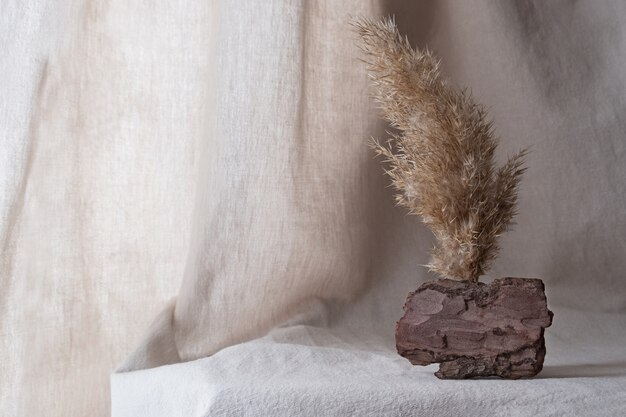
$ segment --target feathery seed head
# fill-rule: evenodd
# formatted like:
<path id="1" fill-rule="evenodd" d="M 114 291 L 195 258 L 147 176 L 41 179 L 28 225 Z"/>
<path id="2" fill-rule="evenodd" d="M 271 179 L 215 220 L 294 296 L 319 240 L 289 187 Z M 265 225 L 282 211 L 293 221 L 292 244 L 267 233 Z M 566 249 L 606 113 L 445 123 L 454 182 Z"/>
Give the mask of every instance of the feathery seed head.
<path id="1" fill-rule="evenodd" d="M 382 156 L 389 167 L 386 172 L 398 193 L 396 199 L 397 204 L 420 216 L 425 224 L 431 229 L 437 240 L 428 268 L 444 277 L 461 280 L 477 281 L 480 275 L 487 271 L 499 251 L 497 240 L 510 224 L 516 212 L 519 186 L 524 167 L 526 149 L 511 157 L 502 167 L 495 168 L 494 153 L 498 142 L 484 108 L 474 101 L 467 89 L 460 90 L 449 86 L 441 76 L 439 62 L 429 50 L 416 50 L 411 47 L 407 38 L 400 35 L 393 19 L 384 19 L 378 22 L 362 19 L 353 22 L 374 88 L 374 98 L 381 110 L 383 116 L 397 131 L 385 146 L 375 139 L 369 143 L 378 156 Z"/>

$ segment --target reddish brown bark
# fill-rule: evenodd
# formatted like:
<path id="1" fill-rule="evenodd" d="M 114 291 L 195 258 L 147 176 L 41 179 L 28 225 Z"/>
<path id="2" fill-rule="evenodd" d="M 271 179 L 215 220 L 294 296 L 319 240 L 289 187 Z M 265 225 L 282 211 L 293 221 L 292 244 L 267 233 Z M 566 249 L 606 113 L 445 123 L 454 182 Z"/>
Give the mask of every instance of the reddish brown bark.
<path id="1" fill-rule="evenodd" d="M 515 278 L 496 279 L 491 284 L 462 282 L 444 279 L 425 283 L 409 295 L 404 307 L 405 313 L 396 326 L 396 342 L 398 353 L 415 365 L 441 364 L 436 376 L 443 379 L 454 379 L 495 376 L 512 379 L 534 376 L 541 371 L 545 354 L 544 329 L 551 325 L 553 314 L 547 307 L 543 282 L 539 279 Z"/>

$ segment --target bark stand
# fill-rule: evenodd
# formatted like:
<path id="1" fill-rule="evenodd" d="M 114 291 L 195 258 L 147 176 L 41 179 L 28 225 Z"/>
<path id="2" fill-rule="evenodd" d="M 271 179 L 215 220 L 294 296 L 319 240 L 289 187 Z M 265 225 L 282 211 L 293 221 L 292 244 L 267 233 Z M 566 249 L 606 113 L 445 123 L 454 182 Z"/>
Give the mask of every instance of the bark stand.
<path id="1" fill-rule="evenodd" d="M 398 353 L 415 365 L 427 365 L 433 363 L 441 363 L 436 376 L 443 379 L 457 379 L 495 376 L 510 379 L 534 376 L 542 370 L 545 353 L 544 329 L 552 324 L 553 313 L 548 309 L 543 283 L 540 279 L 518 278 L 495 279 L 491 284 L 462 282 L 444 279 L 425 283 L 408 295 L 404 308 L 405 313 L 396 326 L 396 344 Z"/>

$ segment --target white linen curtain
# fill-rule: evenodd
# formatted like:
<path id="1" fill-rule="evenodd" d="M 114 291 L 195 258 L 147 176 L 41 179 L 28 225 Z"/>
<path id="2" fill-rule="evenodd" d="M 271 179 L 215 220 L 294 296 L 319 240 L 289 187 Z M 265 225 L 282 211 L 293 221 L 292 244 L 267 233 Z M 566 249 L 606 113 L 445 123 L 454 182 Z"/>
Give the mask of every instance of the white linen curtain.
<path id="1" fill-rule="evenodd" d="M 559 327 L 559 314 L 580 317 L 592 311 L 611 312 L 616 326 L 625 320 L 626 222 L 626 70 L 626 5 L 618 0 L 534 2 L 264 1 L 38 1 L 30 3 L 8 0 L 0 5 L 1 76 L 0 235 L 2 244 L 0 290 L 0 415 L 109 415 L 109 375 L 117 365 L 132 379 L 132 371 L 209 356 L 225 347 L 261 336 L 277 325 L 307 323 L 370 335 L 391 352 L 393 348 L 393 322 L 399 317 L 406 292 L 431 277 L 419 264 L 426 261 L 431 238 L 428 232 L 394 205 L 380 166 L 365 145 L 368 136 L 385 134 L 367 95 L 368 82 L 347 24 L 351 16 L 396 15 L 400 27 L 418 46 L 427 44 L 442 57 L 444 71 L 454 83 L 470 86 L 476 97 L 488 106 L 502 140 L 500 156 L 530 145 L 532 150 L 521 193 L 520 213 L 515 229 L 503 238 L 503 251 L 490 275 L 537 276 L 546 280 L 549 301 L 557 316 L 549 334 L 571 334 L 576 327 Z M 611 327 L 592 334 L 613 337 L 612 347 L 624 338 Z"/>
<path id="2" fill-rule="evenodd" d="M 99 416 L 109 415 L 109 374 L 135 346 L 160 308 L 178 292 L 188 253 L 195 189 L 197 140 L 208 110 L 206 96 L 209 77 L 211 4 L 203 2 L 53 1 L 22 2 L 1 1 L 2 83 L 0 126 L 3 131 L 0 157 L 2 264 L 0 287 L 0 414 L 4 416 Z"/>

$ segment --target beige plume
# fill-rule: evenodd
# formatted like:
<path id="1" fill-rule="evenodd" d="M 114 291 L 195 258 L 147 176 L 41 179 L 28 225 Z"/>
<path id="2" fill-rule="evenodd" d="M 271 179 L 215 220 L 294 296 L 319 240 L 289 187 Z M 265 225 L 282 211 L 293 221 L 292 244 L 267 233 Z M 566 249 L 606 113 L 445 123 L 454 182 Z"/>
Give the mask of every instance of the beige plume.
<path id="1" fill-rule="evenodd" d="M 526 149 L 513 156 L 500 169 L 494 166 L 494 153 L 498 142 L 483 106 L 475 102 L 468 91 L 450 87 L 440 74 L 439 61 L 427 50 L 415 50 L 399 33 L 393 19 L 386 19 L 379 22 L 360 20 L 353 22 L 374 87 L 374 96 L 385 119 L 397 130 L 385 145 L 373 140 L 371 145 L 388 163 L 387 173 L 397 191 L 396 202 L 420 217 L 436 236 L 437 244 L 433 251 L 429 269 L 447 278 L 475 281 L 488 270 L 499 251 L 498 238 L 507 228 L 516 213 L 519 183 L 524 170 Z"/>

